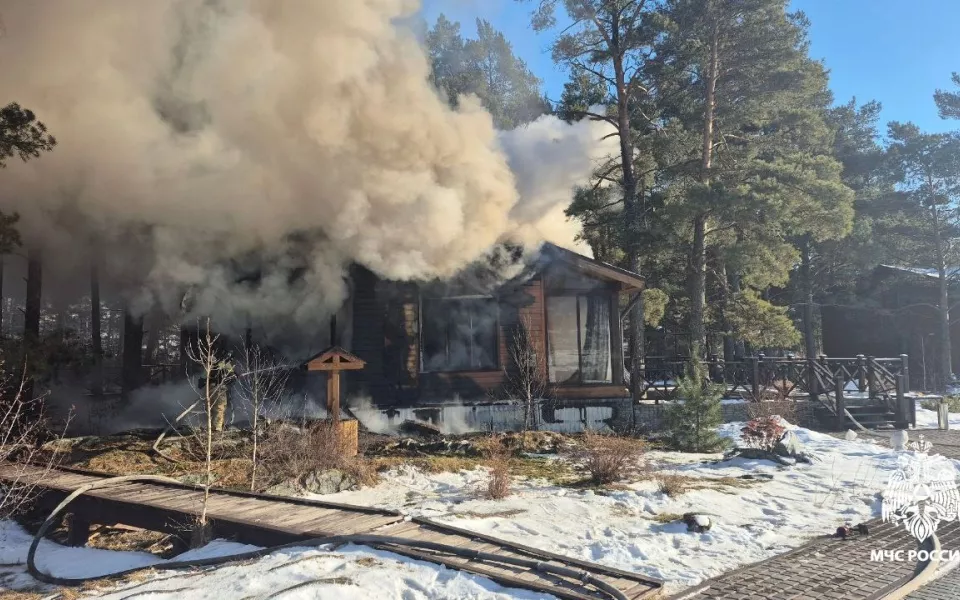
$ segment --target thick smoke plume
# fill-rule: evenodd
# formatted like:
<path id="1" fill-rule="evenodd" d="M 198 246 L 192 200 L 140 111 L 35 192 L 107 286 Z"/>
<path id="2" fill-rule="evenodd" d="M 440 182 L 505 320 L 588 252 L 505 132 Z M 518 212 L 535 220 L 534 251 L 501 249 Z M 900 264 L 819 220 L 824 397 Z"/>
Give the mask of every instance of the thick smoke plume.
<path id="1" fill-rule="evenodd" d="M 606 143 L 594 123 L 570 127 L 549 116 L 524 129 L 499 134 L 477 100 L 466 97 L 454 111 L 428 83 L 428 64 L 412 30 L 401 24 L 417 13 L 416 0 L 151 0 L 45 1 L 0 0 L 6 35 L 0 38 L 0 102 L 16 101 L 36 112 L 60 141 L 55 151 L 27 164 L 12 164 L 0 174 L 0 209 L 19 211 L 25 244 L 43 254 L 45 281 L 75 282 L 73 289 L 82 289 L 91 260 L 101 263 L 105 278 L 141 312 L 158 305 L 175 316 L 188 289 L 192 314 L 209 314 L 223 326 L 244 327 L 252 314 L 260 325 L 293 321 L 304 328 L 321 323 L 345 298 L 344 266 L 357 261 L 386 278 L 412 279 L 450 276 L 507 237 L 530 243 L 541 237 L 569 245 L 573 231 L 562 215 L 573 184 L 585 180 Z"/>

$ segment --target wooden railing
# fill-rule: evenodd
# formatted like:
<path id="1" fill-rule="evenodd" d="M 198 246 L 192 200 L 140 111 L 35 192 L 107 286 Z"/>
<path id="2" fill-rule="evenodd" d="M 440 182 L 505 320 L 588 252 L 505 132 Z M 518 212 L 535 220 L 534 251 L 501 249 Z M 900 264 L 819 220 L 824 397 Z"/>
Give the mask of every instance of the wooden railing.
<path id="1" fill-rule="evenodd" d="M 796 398 L 801 395 L 820 402 L 838 416 L 842 416 L 845 402 L 852 397 L 859 397 L 872 403 L 886 405 L 890 410 L 906 420 L 912 420 L 913 411 L 904 395 L 909 389 L 908 355 L 891 358 L 878 358 L 861 355 L 849 358 L 834 358 L 821 355 L 814 359 L 792 357 L 768 357 L 761 355 L 730 361 L 714 356 L 701 362 L 712 381 L 726 385 L 728 394 L 740 394 L 751 400 L 782 399 Z M 688 360 L 681 357 L 647 357 L 640 375 L 640 385 L 646 396 L 658 399 L 672 399 L 676 394 L 676 382 L 686 371 Z"/>

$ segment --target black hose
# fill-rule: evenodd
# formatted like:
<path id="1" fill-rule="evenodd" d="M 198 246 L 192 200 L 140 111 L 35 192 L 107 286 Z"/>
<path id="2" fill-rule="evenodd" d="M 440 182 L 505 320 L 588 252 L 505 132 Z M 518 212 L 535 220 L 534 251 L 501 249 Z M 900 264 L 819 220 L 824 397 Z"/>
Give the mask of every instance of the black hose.
<path id="1" fill-rule="evenodd" d="M 69 578 L 57 577 L 39 570 L 36 565 L 35 558 L 40 541 L 66 507 L 79 496 L 93 489 L 130 481 L 179 483 L 172 479 L 160 476 L 142 475 L 131 475 L 104 479 L 81 486 L 68 495 L 51 513 L 40 527 L 34 537 L 27 556 L 27 569 L 31 576 L 44 583 L 65 586 L 79 586 L 91 581 L 122 577 L 145 570 L 170 570 L 219 565 L 237 561 L 259 558 L 284 549 L 344 544 L 349 543 L 374 547 L 389 551 L 391 546 L 400 548 L 407 547 L 436 551 L 474 560 L 506 563 L 580 581 L 593 586 L 615 600 L 627 600 L 626 596 L 613 586 L 588 572 L 550 564 L 542 561 L 465 549 L 445 544 L 387 536 L 360 534 L 321 537 L 284 544 L 233 555 L 190 560 L 174 561 L 136 567 L 112 573 L 80 578 Z"/>

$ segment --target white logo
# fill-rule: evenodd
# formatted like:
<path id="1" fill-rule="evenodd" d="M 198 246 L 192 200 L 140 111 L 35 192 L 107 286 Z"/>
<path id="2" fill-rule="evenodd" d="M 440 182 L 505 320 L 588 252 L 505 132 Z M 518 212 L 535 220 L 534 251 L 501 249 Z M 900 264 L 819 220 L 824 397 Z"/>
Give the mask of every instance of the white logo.
<path id="1" fill-rule="evenodd" d="M 898 469 L 891 475 L 882 504 L 882 518 L 883 522 L 904 523 L 905 529 L 922 542 L 935 532 L 940 522 L 958 519 L 960 507 L 960 493 L 956 482 L 957 473 L 951 461 L 940 455 L 928 455 L 933 445 L 925 441 L 921 435 L 918 441 L 908 444 L 909 451 L 901 453 L 898 459 Z"/>

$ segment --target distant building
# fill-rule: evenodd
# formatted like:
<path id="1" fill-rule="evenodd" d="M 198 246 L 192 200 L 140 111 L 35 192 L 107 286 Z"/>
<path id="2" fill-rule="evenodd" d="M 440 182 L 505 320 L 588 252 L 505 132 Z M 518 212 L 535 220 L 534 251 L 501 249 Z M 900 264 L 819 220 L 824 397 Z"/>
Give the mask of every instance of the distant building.
<path id="1" fill-rule="evenodd" d="M 821 307 L 823 347 L 824 353 L 832 357 L 847 357 L 859 354 L 888 357 L 908 353 L 910 360 L 910 381 L 912 389 L 935 389 L 944 375 L 938 372 L 938 288 L 939 276 L 936 269 L 887 265 L 880 265 L 860 286 L 858 292 L 859 304 L 855 306 L 825 305 Z M 948 269 L 952 302 L 957 307 L 951 330 L 953 373 L 960 373 L 960 297 L 960 288 L 954 278 L 960 276 L 960 268 Z"/>

